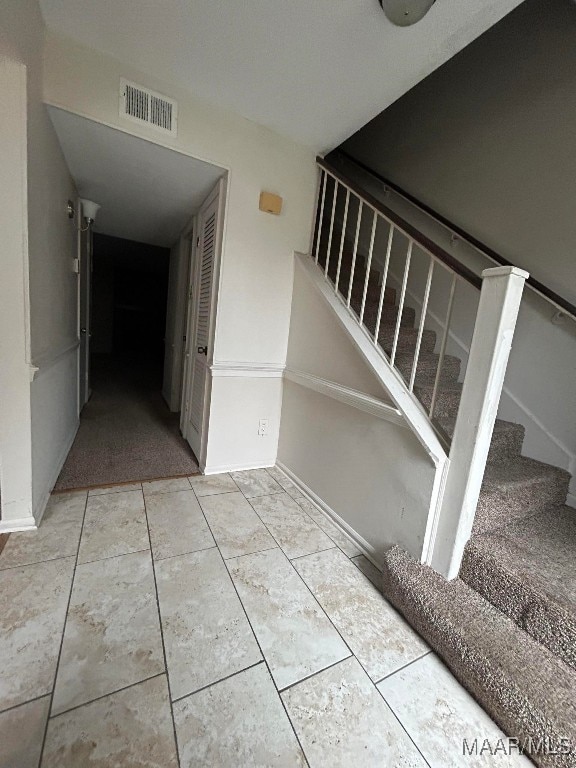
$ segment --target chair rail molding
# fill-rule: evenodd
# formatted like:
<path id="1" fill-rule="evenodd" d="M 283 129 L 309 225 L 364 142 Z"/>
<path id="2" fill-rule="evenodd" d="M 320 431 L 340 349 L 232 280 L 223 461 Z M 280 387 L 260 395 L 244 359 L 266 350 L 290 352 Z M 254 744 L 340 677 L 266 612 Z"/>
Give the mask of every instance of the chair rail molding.
<path id="1" fill-rule="evenodd" d="M 214 361 L 209 367 L 210 372 L 212 377 L 244 377 L 267 378 L 282 378 L 285 368 L 285 364 L 275 363 L 269 363 L 238 361 Z"/>
<path id="2" fill-rule="evenodd" d="M 57 363 L 63 358 L 80 347 L 80 340 L 77 339 L 60 348 L 55 350 L 49 350 L 36 358 L 30 364 L 30 380 L 31 382 L 40 375 Z"/>

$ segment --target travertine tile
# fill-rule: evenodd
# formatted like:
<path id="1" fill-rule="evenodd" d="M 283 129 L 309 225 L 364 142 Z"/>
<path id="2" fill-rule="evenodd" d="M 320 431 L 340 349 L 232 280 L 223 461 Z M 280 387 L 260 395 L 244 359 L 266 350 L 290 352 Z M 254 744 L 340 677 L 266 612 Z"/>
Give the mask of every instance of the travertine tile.
<path id="1" fill-rule="evenodd" d="M 463 751 L 464 738 L 471 747 L 477 738 L 481 745 L 486 738 L 494 745 L 507 737 L 452 675 L 434 654 L 429 654 L 377 684 L 378 688 L 430 765 L 441 765 L 447 768 L 488 768 L 492 766 L 521 767 L 529 768 L 532 764 L 527 758 L 514 754 L 468 754 Z"/>
<path id="2" fill-rule="evenodd" d="M 214 768 L 234 768 L 238 766 L 298 768 L 306 766 L 306 762 L 270 676 L 264 663 L 233 676 L 174 704 L 174 714 L 182 768 L 196 767 Z"/>
<path id="3" fill-rule="evenodd" d="M 425 643 L 400 616 L 349 559 L 337 549 L 333 549 L 293 561 L 294 565 L 351 649 L 375 682 L 424 654 L 429 650 Z"/>
<path id="4" fill-rule="evenodd" d="M 272 467 L 267 470 L 268 472 L 289 495 L 296 500 L 304 499 L 305 497 L 296 485 L 277 467 Z"/>
<path id="5" fill-rule="evenodd" d="M 310 501 L 306 499 L 300 499 L 298 502 L 300 506 L 314 521 L 332 540 L 348 557 L 353 557 L 359 555 L 360 551 L 348 536 L 344 533 L 320 510 Z"/>
<path id="6" fill-rule="evenodd" d="M 231 473 L 231 477 L 244 495 L 249 498 L 283 492 L 282 488 L 269 474 L 265 469 L 258 469 Z"/>
<path id="7" fill-rule="evenodd" d="M 68 556 L 75 556 L 77 552 L 87 496 L 85 492 L 52 495 L 49 499 L 46 510 L 38 530 L 17 532 L 11 534 L 0 556 L 0 569 L 8 568 L 40 562 Z"/>
<path id="8" fill-rule="evenodd" d="M 63 642 L 54 695 L 52 715 L 59 713 L 165 671 L 153 573 L 150 553 L 145 551 L 89 563 L 77 567 Z"/>
<path id="9" fill-rule="evenodd" d="M 87 491 L 89 496 L 99 495 L 139 490 L 142 491 L 142 484 L 139 482 L 135 483 L 128 483 L 116 485 L 91 488 Z"/>
<path id="10" fill-rule="evenodd" d="M 38 768 L 50 703 L 50 697 L 46 696 L 19 706 L 0 714 L 0 768 Z"/>
<path id="11" fill-rule="evenodd" d="M 378 591 L 382 593 L 382 573 L 369 559 L 362 554 L 351 558 L 353 562 L 359 569 L 371 582 L 375 586 Z"/>
<path id="12" fill-rule="evenodd" d="M 191 476 L 189 479 L 191 486 L 198 497 L 234 492 L 238 492 L 238 487 L 229 474 L 204 475 Z"/>
<path id="13" fill-rule="evenodd" d="M 258 662 L 262 657 L 219 551 L 215 548 L 158 561 L 156 567 L 158 593 L 172 698 L 180 698 Z"/>
<path id="14" fill-rule="evenodd" d="M 334 547 L 334 543 L 299 506 L 297 502 L 290 498 L 286 492 L 277 495 L 259 497 L 251 500 L 252 505 L 278 543 L 289 558 L 293 558 Z"/>
<path id="15" fill-rule="evenodd" d="M 278 688 L 282 689 L 350 655 L 350 651 L 318 605 L 284 554 L 278 548 L 267 551 L 230 560 L 227 564 L 239 594 Z"/>
<path id="16" fill-rule="evenodd" d="M 73 574 L 75 558 L 71 557 L 0 571 L 0 594 L 2 598 L 2 607 L 0 611 L 0 711 L 48 693 L 52 690 Z"/>
<path id="17" fill-rule="evenodd" d="M 350 658 L 289 689 L 281 694 L 311 768 L 359 766 L 363 768 L 426 768 L 426 764 L 356 659 Z"/>
<path id="18" fill-rule="evenodd" d="M 224 558 L 228 558 L 272 548 L 278 545 L 249 503 L 240 492 L 200 498 L 200 505 L 210 525 L 213 534 Z"/>
<path id="19" fill-rule="evenodd" d="M 179 478 L 163 479 L 152 481 L 146 481 L 142 482 L 142 488 L 145 496 L 155 494 L 186 490 L 190 488 L 189 478 L 185 477 Z"/>
<path id="20" fill-rule="evenodd" d="M 156 560 L 208 548 L 215 545 L 213 537 L 194 493 L 190 488 L 189 490 L 146 496 L 146 510 L 154 559 Z"/>
<path id="21" fill-rule="evenodd" d="M 163 768 L 177 768 L 177 758 L 168 692 L 165 676 L 161 675 L 58 716 L 49 721 L 42 768 Z"/>
<path id="22" fill-rule="evenodd" d="M 144 507 L 144 501 L 141 490 L 89 497 L 87 505 L 83 531 L 80 544 L 78 563 L 84 563 L 143 550 L 149 548 L 148 532 Z"/>

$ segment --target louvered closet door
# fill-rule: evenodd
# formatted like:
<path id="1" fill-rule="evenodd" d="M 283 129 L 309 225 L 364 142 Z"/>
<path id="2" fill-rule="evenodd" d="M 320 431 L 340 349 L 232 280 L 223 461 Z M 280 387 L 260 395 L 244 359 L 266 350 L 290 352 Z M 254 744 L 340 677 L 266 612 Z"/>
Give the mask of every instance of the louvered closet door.
<path id="1" fill-rule="evenodd" d="M 188 425 L 186 436 L 196 457 L 200 459 L 208 378 L 208 362 L 212 352 L 209 348 L 211 327 L 211 312 L 214 283 L 214 264 L 218 245 L 220 200 L 219 194 L 212 194 L 199 215 L 199 242 L 197 250 L 198 267 L 196 272 L 194 340 L 190 353 L 193 360 L 188 401 Z"/>

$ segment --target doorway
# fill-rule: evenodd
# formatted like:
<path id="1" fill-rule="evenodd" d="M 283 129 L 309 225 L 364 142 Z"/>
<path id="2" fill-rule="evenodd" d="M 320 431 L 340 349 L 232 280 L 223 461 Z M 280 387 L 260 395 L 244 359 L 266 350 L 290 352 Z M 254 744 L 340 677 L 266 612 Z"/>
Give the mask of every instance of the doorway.
<path id="1" fill-rule="evenodd" d="M 89 351 L 89 364 L 79 366 L 80 403 L 87 397 L 81 412 L 79 432 L 55 487 L 65 489 L 149 480 L 195 474 L 203 448 L 210 387 L 208 368 L 212 360 L 211 351 L 218 269 L 214 267 L 221 239 L 226 170 L 167 148 L 55 108 L 48 108 L 80 196 L 101 205 L 88 242 L 79 240 L 80 273 L 91 258 L 87 281 L 79 279 L 80 338 L 86 337 L 81 349 Z M 180 413 L 184 378 L 187 391 L 194 395 L 195 431 L 182 436 Z M 202 360 L 190 360 L 191 340 L 197 333 L 207 351 Z M 204 225 L 206 204 L 215 204 L 211 235 Z M 196 239 L 203 229 L 204 264 L 200 264 Z"/>
<path id="2" fill-rule="evenodd" d="M 162 396 L 170 249 L 95 233 L 92 239 L 92 259 L 90 305 L 90 319 L 84 316 L 89 328 L 90 366 L 90 396 L 82 410 L 79 431 L 56 485 L 59 490 L 194 474 L 198 472 L 198 464 L 192 452 L 180 433 L 177 413 L 172 413 Z"/>

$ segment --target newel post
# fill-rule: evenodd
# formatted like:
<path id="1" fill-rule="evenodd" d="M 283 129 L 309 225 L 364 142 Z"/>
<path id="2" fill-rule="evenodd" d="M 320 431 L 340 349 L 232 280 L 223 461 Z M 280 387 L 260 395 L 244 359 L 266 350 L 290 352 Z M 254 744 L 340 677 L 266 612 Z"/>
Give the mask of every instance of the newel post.
<path id="1" fill-rule="evenodd" d="M 459 410 L 450 451 L 450 462 L 438 517 L 431 557 L 428 564 L 448 579 L 457 577 L 466 543 L 470 537 L 494 427 L 525 281 L 529 273 L 515 267 L 500 267 L 485 270 L 482 274 L 483 283 L 478 311 Z"/>

